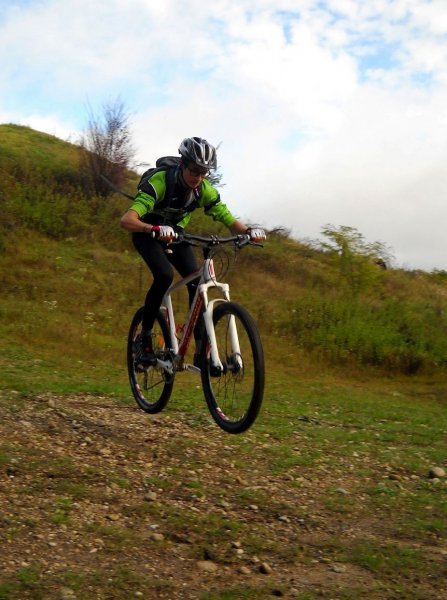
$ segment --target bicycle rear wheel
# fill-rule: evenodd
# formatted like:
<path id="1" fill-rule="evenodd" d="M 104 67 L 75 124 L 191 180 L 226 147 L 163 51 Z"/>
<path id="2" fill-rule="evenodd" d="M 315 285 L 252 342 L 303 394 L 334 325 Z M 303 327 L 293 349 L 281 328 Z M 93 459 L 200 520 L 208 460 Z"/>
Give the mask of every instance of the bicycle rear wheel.
<path id="1" fill-rule="evenodd" d="M 129 330 L 127 348 L 127 362 L 130 386 L 135 400 L 141 409 L 149 413 L 157 413 L 165 407 L 170 397 L 173 388 L 174 378 L 174 373 L 168 373 L 157 365 L 152 366 L 139 363 L 137 359 L 137 352 L 139 345 L 142 326 L 142 320 L 144 308 L 138 310 L 134 316 Z M 163 357 L 168 353 L 164 351 L 172 347 L 169 330 L 163 313 L 160 311 L 154 324 L 153 331 L 153 348 L 156 355 Z"/>
<path id="2" fill-rule="evenodd" d="M 216 423 L 225 431 L 231 433 L 240 433 L 248 429 L 254 422 L 259 412 L 263 397 L 265 372 L 263 350 L 259 334 L 255 322 L 245 308 L 233 302 L 223 302 L 214 309 L 213 318 L 219 356 L 224 369 L 220 372 L 210 364 L 210 345 L 206 336 L 202 343 L 201 368 L 202 385 L 209 410 Z M 237 336 L 231 335 L 232 323 L 236 326 Z"/>

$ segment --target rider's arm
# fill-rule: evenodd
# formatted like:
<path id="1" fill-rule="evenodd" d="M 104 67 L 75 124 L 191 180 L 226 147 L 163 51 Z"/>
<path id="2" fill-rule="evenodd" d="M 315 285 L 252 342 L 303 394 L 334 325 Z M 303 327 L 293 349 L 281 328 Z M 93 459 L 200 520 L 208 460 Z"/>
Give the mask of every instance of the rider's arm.
<path id="1" fill-rule="evenodd" d="M 248 229 L 247 225 L 244 224 L 240 221 L 236 219 L 232 224 L 230 227 L 231 232 L 236 235 L 240 234 L 244 234 L 246 233 Z"/>
<path id="2" fill-rule="evenodd" d="M 133 232 L 149 232 L 152 226 L 140 220 L 148 213 L 152 211 L 158 199 L 163 197 L 166 189 L 165 180 L 165 172 L 158 172 L 151 177 L 150 180 L 146 181 L 138 191 L 129 210 L 125 213 L 121 219 L 121 226 L 128 231 Z"/>
<path id="3" fill-rule="evenodd" d="M 206 214 L 212 216 L 214 220 L 221 222 L 227 226 L 234 235 L 250 233 L 251 228 L 246 225 L 237 219 L 234 216 L 224 203 L 221 202 L 219 193 L 209 182 L 205 180 L 202 185 L 201 197 L 199 201 L 200 205 L 203 206 Z"/>
<path id="4" fill-rule="evenodd" d="M 137 212 L 130 208 L 123 216 L 121 219 L 121 226 L 125 229 L 131 232 L 135 232 L 152 233 L 152 237 L 162 241 L 169 242 L 176 238 L 177 234 L 171 226 L 166 226 L 154 225 L 147 223 L 141 221 Z"/>
<path id="5" fill-rule="evenodd" d="M 203 207 L 206 215 L 211 216 L 216 221 L 218 221 L 230 228 L 234 224 L 236 220 L 234 216 L 225 204 L 221 201 L 219 193 L 207 180 L 204 180 L 201 189 L 201 196 L 199 200 L 199 206 Z"/>
<path id="6" fill-rule="evenodd" d="M 135 210 L 131 208 L 123 215 L 120 222 L 121 226 L 128 231 L 133 232 L 145 232 L 149 233 L 151 231 L 152 225 L 144 222 L 140 220 L 140 216 Z"/>

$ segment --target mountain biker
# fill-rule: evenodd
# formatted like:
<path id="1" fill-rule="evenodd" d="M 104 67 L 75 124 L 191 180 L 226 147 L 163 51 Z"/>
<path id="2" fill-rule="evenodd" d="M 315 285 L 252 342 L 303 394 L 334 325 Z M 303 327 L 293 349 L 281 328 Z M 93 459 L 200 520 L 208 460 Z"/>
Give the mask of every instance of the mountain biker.
<path id="1" fill-rule="evenodd" d="M 153 282 L 146 295 L 138 357 L 141 363 L 155 364 L 155 357 L 152 344 L 152 329 L 164 295 L 171 284 L 174 276 L 173 266 L 183 278 L 198 269 L 196 258 L 190 245 L 181 242 L 168 247 L 169 242 L 176 238 L 176 232 L 182 231 L 191 218 L 191 213 L 197 208 L 203 208 L 206 214 L 227 226 L 233 234 L 249 234 L 252 241 L 263 241 L 266 237 L 264 230 L 257 227 L 249 227 L 237 220 L 226 206 L 221 202 L 219 192 L 206 178 L 211 170 L 216 167 L 216 149 L 206 140 L 199 137 L 192 137 L 183 139 L 179 147 L 180 165 L 156 171 L 149 179 L 141 181 L 138 191 L 131 206 L 121 218 L 121 226 L 132 233 L 133 244 L 146 263 L 153 276 Z M 173 177 L 173 187 L 171 197 L 165 202 L 168 173 L 169 169 L 176 169 L 168 176 Z M 196 289 L 197 281 L 193 281 L 188 285 L 189 303 L 193 301 Z M 194 362 L 197 363 L 197 338 Z"/>

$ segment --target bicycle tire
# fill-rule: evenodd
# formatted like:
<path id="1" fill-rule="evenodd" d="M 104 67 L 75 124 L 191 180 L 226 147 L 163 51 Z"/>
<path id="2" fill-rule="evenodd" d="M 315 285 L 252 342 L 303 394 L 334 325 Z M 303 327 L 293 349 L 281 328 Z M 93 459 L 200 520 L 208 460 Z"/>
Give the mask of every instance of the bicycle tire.
<path id="1" fill-rule="evenodd" d="M 169 376 L 158 366 L 146 366 L 139 364 L 136 358 L 136 350 L 139 343 L 144 307 L 142 307 L 135 313 L 130 326 L 127 345 L 127 361 L 129 380 L 132 393 L 139 407 L 144 411 L 150 413 L 157 413 L 164 409 L 171 395 L 174 382 L 174 376 Z M 164 353 L 166 349 L 172 347 L 169 329 L 163 313 L 159 311 L 153 329 L 154 337 L 153 341 L 155 353 Z"/>
<path id="2" fill-rule="evenodd" d="M 208 408 L 215 422 L 226 432 L 236 434 L 247 430 L 253 423 L 258 415 L 263 399 L 265 374 L 264 357 L 262 345 L 258 330 L 254 320 L 245 308 L 238 304 L 231 302 L 223 302 L 215 307 L 213 313 L 213 321 L 215 330 L 220 361 L 224 368 L 222 373 L 215 373 L 210 363 L 210 345 L 207 336 L 202 339 L 201 358 L 201 371 L 202 385 Z M 235 318 L 240 347 L 239 354 L 233 351 L 229 334 L 229 327 L 230 318 Z"/>

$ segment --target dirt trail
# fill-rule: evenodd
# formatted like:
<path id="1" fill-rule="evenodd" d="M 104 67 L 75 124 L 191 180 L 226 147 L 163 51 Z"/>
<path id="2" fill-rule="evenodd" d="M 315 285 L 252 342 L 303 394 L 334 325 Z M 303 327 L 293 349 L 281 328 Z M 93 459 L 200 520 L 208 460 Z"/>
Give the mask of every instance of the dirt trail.
<path id="1" fill-rule="evenodd" d="M 68 396 L 42 395 L 24 400 L 12 393 L 3 393 L 0 432 L 2 444 L 0 485 L 2 581 L 9 594 L 0 597 L 15 598 L 13 583 L 26 575 L 33 579 L 21 587 L 22 598 L 60 598 L 67 600 L 90 598 L 167 598 L 171 599 L 220 598 L 224 590 L 233 590 L 232 598 L 266 598 L 274 596 L 289 598 L 394 598 L 375 584 L 374 574 L 347 561 L 342 563 L 333 543 L 342 536 L 345 541 L 377 536 L 381 525 L 372 516 L 367 519 L 327 510 L 318 492 L 332 484 L 343 495 L 355 488 L 355 474 L 348 474 L 340 481 L 340 471 L 318 473 L 312 478 L 273 474 L 266 457 L 253 452 L 254 432 L 236 443 L 209 421 L 199 423 L 186 414 L 167 412 L 150 417 L 132 405 L 97 396 Z M 418 582 L 428 598 L 441 598 L 433 586 Z"/>

